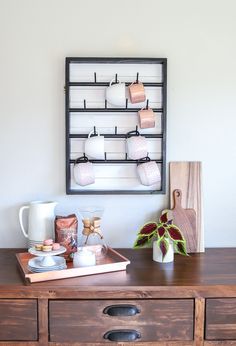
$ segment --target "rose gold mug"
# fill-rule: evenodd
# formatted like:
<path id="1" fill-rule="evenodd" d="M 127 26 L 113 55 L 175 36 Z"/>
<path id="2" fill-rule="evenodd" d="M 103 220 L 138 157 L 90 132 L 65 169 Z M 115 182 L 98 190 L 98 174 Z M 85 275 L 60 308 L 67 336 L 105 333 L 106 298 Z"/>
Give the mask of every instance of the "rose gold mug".
<path id="1" fill-rule="evenodd" d="M 142 108 L 138 113 L 139 119 L 140 128 L 142 129 L 153 128 L 155 127 L 155 115 L 152 109 L 149 108 L 147 109 Z"/>
<path id="2" fill-rule="evenodd" d="M 146 98 L 144 86 L 142 83 L 133 83 L 129 86 L 129 90 L 130 100 L 132 104 L 134 103 L 138 103 L 143 102 L 147 99 Z"/>

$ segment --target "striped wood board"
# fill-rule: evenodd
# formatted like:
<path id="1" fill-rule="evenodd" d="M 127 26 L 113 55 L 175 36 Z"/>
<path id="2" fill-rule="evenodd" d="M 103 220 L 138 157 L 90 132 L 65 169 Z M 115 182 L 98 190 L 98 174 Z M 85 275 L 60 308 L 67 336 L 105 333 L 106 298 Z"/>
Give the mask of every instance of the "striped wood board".
<path id="1" fill-rule="evenodd" d="M 196 213 L 197 246 L 195 252 L 204 252 L 204 232 L 203 223 L 202 200 L 202 190 L 201 185 L 202 181 L 201 172 L 201 162 L 170 162 L 170 192 L 170 200 L 171 210 L 174 206 L 173 193 L 174 190 L 179 189 L 182 191 L 182 207 L 185 209 L 194 209 Z"/>

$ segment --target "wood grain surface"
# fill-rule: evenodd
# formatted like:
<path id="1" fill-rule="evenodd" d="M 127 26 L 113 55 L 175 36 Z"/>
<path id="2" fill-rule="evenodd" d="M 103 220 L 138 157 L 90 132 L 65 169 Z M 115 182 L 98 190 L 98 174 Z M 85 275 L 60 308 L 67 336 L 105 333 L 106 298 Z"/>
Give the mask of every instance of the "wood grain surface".
<path id="1" fill-rule="evenodd" d="M 37 340 L 38 336 L 37 323 L 37 300 L 17 299 L 0 299 L 0 340 L 11 341 L 21 340 L 30 341 Z"/>
<path id="2" fill-rule="evenodd" d="M 222 296 L 223 292 L 229 296 L 236 297 L 236 248 L 214 248 L 206 249 L 206 253 L 197 253 L 187 257 L 176 254 L 173 263 L 157 263 L 152 260 L 152 249 L 118 249 L 118 251 L 130 260 L 131 264 L 127 266 L 127 271 L 94 275 L 76 278 L 58 280 L 32 284 L 26 287 L 16 259 L 16 251 L 20 252 L 24 249 L 0 249 L 0 297 L 24 297 L 33 298 L 39 296 L 53 298 L 65 296 L 88 297 L 104 298 L 104 291 L 110 297 L 115 290 L 118 297 L 131 297 L 142 298 L 144 295 L 151 298 L 154 292 L 164 297 L 170 294 L 179 297 L 183 295 L 186 297 L 194 297 L 200 291 L 204 298 L 206 296 L 217 297 Z"/>
<path id="3" fill-rule="evenodd" d="M 0 345 L 9 346 L 100 346 L 107 345 L 108 341 L 102 342 L 103 331 L 110 327 L 125 326 L 137 328 L 146 339 L 128 345 L 153 346 L 236 346 L 235 326 L 236 304 L 236 248 L 221 248 L 217 249 L 206 249 L 206 253 L 196 253 L 187 258 L 176 254 L 173 264 L 161 264 L 152 261 L 152 249 L 119 249 L 117 250 L 132 261 L 126 272 L 110 273 L 34 284 L 26 286 L 23 281 L 17 263 L 15 255 L 16 251 L 22 252 L 22 249 L 0 249 L 0 302 L 7 301 L 7 305 L 0 305 L 1 316 L 0 323 L 0 329 L 3 334 L 0 338 Z M 60 340 L 56 341 L 48 341 L 50 328 L 59 328 L 60 323 L 63 324 L 63 317 L 71 321 L 71 325 L 65 327 L 74 329 L 82 321 L 86 320 L 89 312 L 91 321 L 89 333 L 95 335 L 99 331 L 100 341 L 82 342 L 78 340 L 70 342 Z M 138 305 L 141 312 L 132 326 L 132 318 L 125 321 L 119 317 L 108 319 L 109 323 L 105 325 L 106 320 L 100 319 L 99 311 L 108 304 L 126 301 Z M 178 325 L 181 321 L 184 327 L 193 325 L 193 335 L 191 340 L 174 340 L 168 339 L 169 333 L 173 333 L 171 327 Z M 21 327 L 24 336 L 33 340 L 31 336 L 36 337 L 35 341 L 22 340 L 18 342 L 20 334 L 15 331 Z M 15 339 L 11 341 L 6 341 L 5 336 L 12 334 Z M 17 313 L 16 307 L 20 300 L 24 303 Z M 160 322 L 163 327 L 163 334 L 159 329 L 159 312 L 161 312 Z M 113 345 L 124 346 L 128 344 L 123 342 L 118 343 L 112 342 Z M 207 320 L 205 326 L 205 300 L 206 302 L 206 314 Z M 153 341 L 155 337 L 166 338 Z M 188 329 L 186 334 L 183 338 L 190 335 Z M 89 302 L 84 307 L 80 304 Z M 173 316 L 167 315 L 173 311 Z M 185 323 L 188 315 L 189 321 Z"/>
<path id="4" fill-rule="evenodd" d="M 236 340 L 236 297 L 231 299 L 206 299 L 206 340 Z"/>
<path id="5" fill-rule="evenodd" d="M 204 345 L 204 341 L 205 323 L 204 325 L 205 317 L 205 299 L 204 299 L 200 297 L 196 299 L 195 300 L 195 321 L 194 325 L 195 329 L 194 336 L 195 334 L 195 342 L 197 346 L 202 346 Z"/>
<path id="6" fill-rule="evenodd" d="M 166 346 L 201 346 L 191 341 L 174 341 L 156 342 L 158 341 L 150 342 L 143 342 L 137 341 L 139 342 L 121 342 L 117 343 L 113 342 L 112 343 L 110 342 L 110 345 L 115 346 Z M 105 346 L 109 345 L 109 343 L 105 342 L 77 342 L 69 343 L 67 342 L 63 343 L 53 342 L 49 342 L 49 346 Z M 16 345 L 9 345 L 12 346 L 18 346 Z M 29 345 L 26 346 L 31 346 L 31 344 Z M 224 345 L 227 346 L 229 345 Z"/>
<path id="7" fill-rule="evenodd" d="M 90 301 L 70 300 L 50 301 L 49 306 L 49 319 L 50 341 L 75 342 L 75 341 L 84 342 L 111 342 L 103 339 L 103 336 L 107 331 L 120 329 L 124 330 L 129 329 L 133 329 L 141 333 L 141 337 L 139 341 L 154 341 L 189 340 L 193 340 L 193 335 L 194 301 L 191 299 L 170 300 L 172 299 L 160 300 L 140 300 L 136 301 L 124 300 L 114 300 L 116 301 L 104 300 Z M 131 304 L 137 307 L 140 312 L 133 316 L 110 316 L 103 313 L 106 306 L 114 305 Z"/>
<path id="8" fill-rule="evenodd" d="M 204 232 L 203 217 L 202 194 L 202 166 L 201 162 L 170 162 L 169 169 L 170 183 L 170 187 L 169 191 L 170 195 L 170 205 L 172 209 L 174 204 L 173 195 L 173 191 L 176 189 L 180 189 L 182 192 L 182 204 L 183 208 L 188 209 L 194 209 L 196 213 L 197 240 L 197 252 L 204 252 Z"/>
<path id="9" fill-rule="evenodd" d="M 179 227 L 186 241 L 187 247 L 187 251 L 188 253 L 192 253 L 197 252 L 197 248 L 198 240 L 196 226 L 196 213 L 194 209 L 184 209 L 181 204 L 182 202 L 182 191 L 178 189 L 177 189 L 173 191 L 174 206 L 171 210 L 174 224 Z"/>

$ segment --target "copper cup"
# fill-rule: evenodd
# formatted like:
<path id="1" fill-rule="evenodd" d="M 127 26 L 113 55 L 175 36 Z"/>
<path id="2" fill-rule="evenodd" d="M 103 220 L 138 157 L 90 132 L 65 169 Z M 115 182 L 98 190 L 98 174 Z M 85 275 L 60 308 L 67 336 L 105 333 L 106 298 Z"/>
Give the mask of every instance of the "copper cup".
<path id="1" fill-rule="evenodd" d="M 129 87 L 130 100 L 132 104 L 135 103 L 144 102 L 146 99 L 145 91 L 144 86 L 142 83 L 132 83 Z"/>
<path id="2" fill-rule="evenodd" d="M 154 113 L 152 109 L 148 108 L 149 109 L 142 109 L 138 112 L 140 128 L 143 129 L 150 128 L 154 128 L 155 126 L 155 117 Z"/>

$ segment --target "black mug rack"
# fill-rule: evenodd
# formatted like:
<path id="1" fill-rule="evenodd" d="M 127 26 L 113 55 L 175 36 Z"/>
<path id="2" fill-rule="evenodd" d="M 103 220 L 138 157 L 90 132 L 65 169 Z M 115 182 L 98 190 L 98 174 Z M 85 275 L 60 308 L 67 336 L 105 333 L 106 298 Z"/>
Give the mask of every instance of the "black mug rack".
<path id="1" fill-rule="evenodd" d="M 161 194 L 165 193 L 166 181 L 166 100 L 167 78 L 167 59 L 163 58 L 71 58 L 66 58 L 65 108 L 66 114 L 66 193 L 68 194 Z M 85 97 L 81 99 L 80 94 L 80 90 L 95 90 L 94 87 L 103 88 L 108 87 L 113 78 L 115 83 L 123 82 L 127 87 L 133 83 L 143 83 L 145 90 L 149 88 L 161 90 L 161 99 L 156 108 L 149 94 L 142 108 L 148 109 L 151 103 L 151 108 L 158 118 L 161 125 L 161 132 L 139 131 L 137 124 L 135 130 L 125 133 L 120 129 L 121 125 L 114 123 L 109 129 L 108 133 L 101 133 L 100 128 L 106 127 L 105 122 L 102 126 L 94 125 L 91 130 L 89 123 L 89 118 L 93 112 L 98 117 L 104 114 L 109 113 L 116 115 L 120 113 L 127 113 L 127 123 L 129 123 L 128 114 L 133 113 L 137 113 L 141 108 L 132 108 L 129 104 L 128 97 L 124 108 L 109 106 L 105 96 L 101 103 L 101 107 L 95 107 L 88 105 L 89 101 Z M 114 180 L 114 188 L 106 188 L 106 186 L 102 186 L 85 187 L 75 186 L 73 179 L 73 166 L 81 156 L 79 153 L 83 155 L 82 158 L 87 159 L 96 165 L 104 165 L 108 164 L 116 166 L 125 164 L 132 165 L 137 165 L 148 160 L 154 161 L 159 165 L 161 174 L 161 181 L 160 185 L 156 187 L 144 188 L 123 187 L 117 188 L 121 182 L 118 175 Z M 149 141 L 161 141 L 161 147 L 157 151 L 161 153 L 161 157 L 148 157 L 141 160 L 130 160 L 124 150 L 122 159 L 110 158 L 108 152 L 104 152 L 104 160 L 88 159 L 83 151 L 79 150 L 77 158 L 73 159 L 75 152 L 72 156 L 72 141 L 85 141 L 89 132 L 93 129 L 92 137 L 98 133 L 105 138 L 105 141 L 111 139 L 124 140 L 128 137 L 130 132 L 138 132 Z M 79 120 L 83 113 L 83 122 L 85 113 L 89 113 L 88 117 L 87 134 L 82 131 L 72 131 L 71 118 L 76 116 Z M 71 87 L 78 92 L 79 103 L 83 107 L 75 107 L 71 106 Z M 141 71 L 134 70 L 139 65 Z M 87 76 L 83 69 L 86 65 Z M 73 68 L 75 68 L 75 73 L 73 76 Z M 154 71 L 154 77 L 150 74 Z M 109 77 L 104 81 L 106 75 Z M 132 77 L 129 71 L 132 70 Z M 84 72 L 80 76 L 80 71 Z M 148 75 L 143 71 L 148 71 Z"/>
<path id="2" fill-rule="evenodd" d="M 125 153 L 125 158 L 123 159 L 116 159 L 118 160 L 112 159 L 107 159 L 107 154 L 105 151 L 104 156 L 104 160 L 93 159 L 89 159 L 86 155 L 87 154 L 83 153 L 83 156 L 76 159 L 75 160 L 71 159 L 70 162 L 71 164 L 75 164 L 79 163 L 83 158 L 83 162 L 99 163 L 103 163 L 118 164 L 126 164 L 135 163 L 138 165 L 145 162 L 150 161 L 154 161 L 159 164 L 163 162 L 162 160 L 151 160 L 147 153 L 147 157 L 141 159 L 135 160 L 129 159 L 127 153 Z"/>

